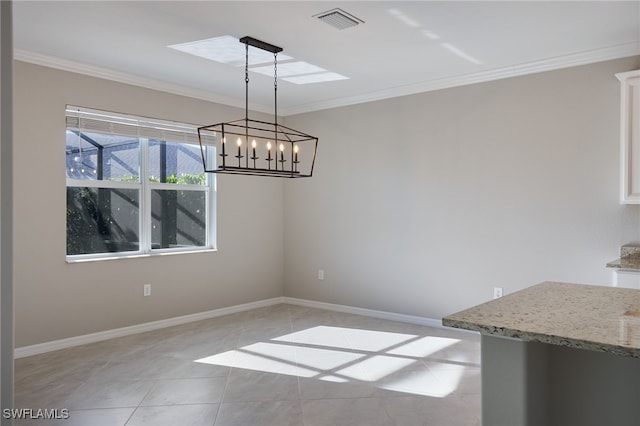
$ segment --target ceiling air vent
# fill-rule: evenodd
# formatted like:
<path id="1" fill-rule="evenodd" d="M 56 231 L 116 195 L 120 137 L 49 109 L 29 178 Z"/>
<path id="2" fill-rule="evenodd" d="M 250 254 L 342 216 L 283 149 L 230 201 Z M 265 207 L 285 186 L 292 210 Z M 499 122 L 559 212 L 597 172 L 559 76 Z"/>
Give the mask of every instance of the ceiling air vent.
<path id="1" fill-rule="evenodd" d="M 340 30 L 356 26 L 359 24 L 365 22 L 358 18 L 338 8 L 336 8 L 331 10 L 314 15 L 318 19 Z"/>

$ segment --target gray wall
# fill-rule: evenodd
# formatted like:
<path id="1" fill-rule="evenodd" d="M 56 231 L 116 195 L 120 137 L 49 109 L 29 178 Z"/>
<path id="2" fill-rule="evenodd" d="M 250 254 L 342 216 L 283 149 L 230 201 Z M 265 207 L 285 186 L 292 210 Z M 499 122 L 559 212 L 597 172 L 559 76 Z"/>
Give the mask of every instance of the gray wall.
<path id="1" fill-rule="evenodd" d="M 619 205 L 619 83 L 613 74 L 640 68 L 640 57 L 624 59 L 288 117 L 286 124 L 320 137 L 316 172 L 311 180 L 285 184 L 285 295 L 290 296 L 407 314 L 437 318 L 492 298 L 492 287 L 503 287 L 506 294 L 546 280 L 610 285 L 613 274 L 604 264 L 618 257 L 619 245 L 640 240 L 640 206 Z M 325 269 L 325 281 L 317 280 L 317 269 Z"/>
<path id="2" fill-rule="evenodd" d="M 65 263 L 65 179 L 63 149 L 65 104 L 203 124 L 243 117 L 238 109 L 19 62 L 15 63 L 15 302 L 17 347 L 214 309 L 283 295 L 436 318 L 489 299 L 495 286 L 511 292 L 547 279 L 609 285 L 613 273 L 603 265 L 618 256 L 619 245 L 640 239 L 640 206 L 619 205 L 619 84 L 613 73 L 640 68 L 638 57 L 287 117 L 286 124 L 321 138 L 314 178 L 291 181 L 232 176 L 218 177 L 218 252 L 70 264 Z M 142 298 L 142 284 L 152 283 L 152 297 Z M 325 269 L 326 280 L 317 280 L 317 269 Z"/>
<path id="3" fill-rule="evenodd" d="M 34 344 L 281 296 L 283 292 L 283 185 L 282 180 L 232 176 L 218 176 L 218 252 L 68 264 L 65 260 L 66 240 L 64 146 L 66 104 L 199 124 L 208 124 L 244 117 L 244 110 L 19 62 L 15 62 L 15 243 L 14 247 L 16 348 Z M 142 291 L 144 283 L 152 283 L 152 296 L 143 298 Z"/>

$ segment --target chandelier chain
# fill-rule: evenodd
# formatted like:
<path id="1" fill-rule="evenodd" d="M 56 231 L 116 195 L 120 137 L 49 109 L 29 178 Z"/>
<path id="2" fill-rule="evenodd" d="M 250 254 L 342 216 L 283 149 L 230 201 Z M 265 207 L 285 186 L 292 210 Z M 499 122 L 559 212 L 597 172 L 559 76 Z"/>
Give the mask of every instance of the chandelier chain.
<path id="1" fill-rule="evenodd" d="M 274 52 L 274 123 L 277 127 L 278 120 L 277 105 L 277 52 Z"/>
<path id="2" fill-rule="evenodd" d="M 249 47 L 248 43 L 246 44 L 245 45 L 245 83 L 249 83 L 248 64 L 248 55 Z"/>

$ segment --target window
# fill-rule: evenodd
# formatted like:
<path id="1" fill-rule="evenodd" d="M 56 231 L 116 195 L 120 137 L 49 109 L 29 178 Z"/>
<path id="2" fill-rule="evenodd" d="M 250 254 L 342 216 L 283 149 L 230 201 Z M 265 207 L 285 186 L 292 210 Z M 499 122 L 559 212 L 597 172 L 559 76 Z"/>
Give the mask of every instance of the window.
<path id="1" fill-rule="evenodd" d="M 67 259 L 72 260 L 211 249 L 215 248 L 215 179 L 209 174 L 204 174 L 196 126 L 143 118 L 68 106 L 66 112 L 67 244 Z M 215 156 L 213 148 L 209 147 L 204 155 Z"/>

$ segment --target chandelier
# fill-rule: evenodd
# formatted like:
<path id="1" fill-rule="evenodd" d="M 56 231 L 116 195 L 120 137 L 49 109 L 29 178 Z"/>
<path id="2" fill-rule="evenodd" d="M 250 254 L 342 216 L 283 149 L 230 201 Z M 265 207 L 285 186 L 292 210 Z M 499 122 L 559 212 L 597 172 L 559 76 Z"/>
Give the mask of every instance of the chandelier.
<path id="1" fill-rule="evenodd" d="M 318 138 L 285 126 L 278 124 L 277 103 L 277 54 L 284 49 L 247 36 L 240 39 L 240 42 L 245 44 L 245 118 L 233 121 L 198 127 L 198 134 L 204 170 L 209 173 L 250 175 L 295 178 L 312 176 L 317 149 Z M 274 123 L 249 118 L 248 104 L 249 100 L 249 45 L 273 53 L 274 57 Z M 215 147 L 215 155 L 210 153 L 209 147 Z"/>

